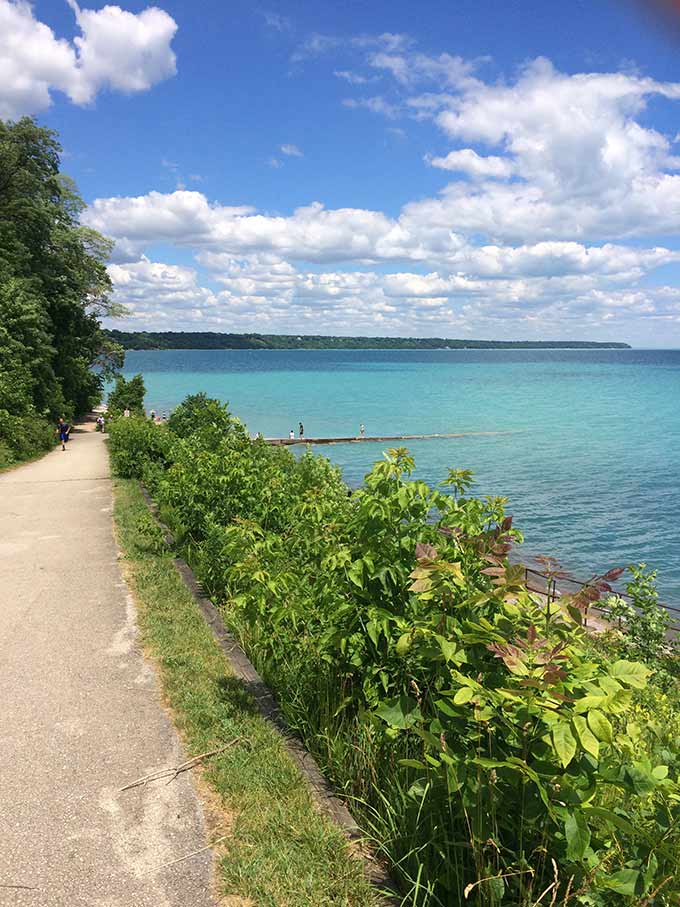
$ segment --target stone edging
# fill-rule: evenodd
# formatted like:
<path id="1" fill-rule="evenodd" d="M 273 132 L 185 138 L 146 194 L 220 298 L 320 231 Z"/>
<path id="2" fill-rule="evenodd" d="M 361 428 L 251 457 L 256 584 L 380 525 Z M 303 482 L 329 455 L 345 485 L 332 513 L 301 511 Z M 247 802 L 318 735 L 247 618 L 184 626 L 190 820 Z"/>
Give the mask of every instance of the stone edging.
<path id="1" fill-rule="evenodd" d="M 394 882 L 385 869 L 372 855 L 366 845 L 364 835 L 344 803 L 337 797 L 312 755 L 289 727 L 273 695 L 223 621 L 218 609 L 203 593 L 190 567 L 182 558 L 175 556 L 173 562 L 202 614 L 232 671 L 253 698 L 261 714 L 281 737 L 287 753 L 300 772 L 310 791 L 316 807 L 333 821 L 350 843 L 354 852 L 363 862 L 366 876 L 382 897 L 382 907 L 400 907 L 401 901 Z M 140 483 L 142 494 L 149 510 L 162 531 L 166 544 L 172 549 L 175 544 L 173 536 L 161 519 L 156 505 L 144 485 Z"/>

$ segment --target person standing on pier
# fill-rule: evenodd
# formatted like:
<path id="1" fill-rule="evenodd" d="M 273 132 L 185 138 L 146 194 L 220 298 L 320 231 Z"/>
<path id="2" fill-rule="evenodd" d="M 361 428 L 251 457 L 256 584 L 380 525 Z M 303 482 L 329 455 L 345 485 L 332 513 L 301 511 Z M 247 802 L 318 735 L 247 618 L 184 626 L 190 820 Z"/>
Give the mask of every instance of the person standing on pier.
<path id="1" fill-rule="evenodd" d="M 291 429 L 289 433 L 289 440 L 291 440 L 291 441 L 295 439 L 295 433 L 293 429 Z"/>
<path id="2" fill-rule="evenodd" d="M 365 427 L 363 423 L 361 423 L 360 426 L 360 437 L 363 438 L 365 437 Z"/>

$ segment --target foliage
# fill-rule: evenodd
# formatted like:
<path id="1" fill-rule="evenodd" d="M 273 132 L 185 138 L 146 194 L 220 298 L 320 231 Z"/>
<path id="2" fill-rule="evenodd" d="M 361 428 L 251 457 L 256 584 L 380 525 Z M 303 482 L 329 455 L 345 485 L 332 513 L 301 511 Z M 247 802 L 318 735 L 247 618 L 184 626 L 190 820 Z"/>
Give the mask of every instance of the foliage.
<path id="1" fill-rule="evenodd" d="M 403 885 L 406 904 L 431 907 L 467 903 L 481 907 L 549 904 L 595 906 L 678 903 L 680 885 L 675 868 L 680 852 L 678 689 L 667 683 L 662 694 L 649 667 L 613 642 L 593 640 L 581 625 L 587 605 L 609 590 L 614 570 L 548 609 L 526 589 L 523 568 L 507 559 L 521 536 L 505 513 L 505 499 L 470 497 L 471 473 L 453 469 L 440 489 L 412 479 L 414 463 L 406 449 L 390 449 L 351 496 L 334 466 L 308 452 L 301 457 L 251 438 L 225 408 L 199 395 L 187 401 L 166 427 L 147 424 L 150 435 L 111 435 L 114 466 L 154 461 L 153 493 L 181 536 L 199 577 L 277 695 L 288 717 L 345 793 Z M 634 575 L 638 600 L 653 597 L 644 574 Z M 153 432 L 167 444 L 161 458 L 150 454 Z M 663 720 L 654 704 L 663 701 Z"/>
<path id="2" fill-rule="evenodd" d="M 45 449 L 46 424 L 64 415 L 68 420 L 90 409 L 100 398 L 103 378 L 122 363 L 123 350 L 102 332 L 99 318 L 116 312 L 108 297 L 110 285 L 105 266 L 111 244 L 95 232 L 78 224 L 83 205 L 71 181 L 58 171 L 60 148 L 53 131 L 38 127 L 32 119 L 24 118 L 15 123 L 0 121 L 0 442 L 17 460 Z"/>
<path id="3" fill-rule="evenodd" d="M 123 375 L 117 374 L 113 388 L 109 394 L 107 408 L 110 415 L 114 418 L 127 410 L 131 413 L 142 415 L 144 411 L 144 399 L 146 391 L 142 374 L 138 374 L 127 380 Z"/>
<path id="4" fill-rule="evenodd" d="M 204 444 L 210 443 L 206 433 L 213 436 L 215 441 L 219 441 L 222 437 L 231 432 L 235 425 L 235 418 L 229 412 L 228 405 L 209 398 L 203 393 L 198 393 L 187 397 L 171 414 L 168 424 L 173 433 L 180 437 L 186 437 L 190 435 L 200 435 Z"/>
<path id="5" fill-rule="evenodd" d="M 48 451 L 54 443 L 55 433 L 53 427 L 45 420 L 40 418 L 35 414 L 20 416 L 11 414 L 5 410 L 0 410 L 0 468 L 20 462 L 40 453 Z"/>
<path id="6" fill-rule="evenodd" d="M 630 348 L 628 344 L 617 342 L 576 341 L 494 341 L 442 338 L 357 337 L 317 335 L 273 335 L 250 333 L 245 334 L 206 332 L 126 332 L 114 330 L 108 332 L 109 336 L 126 349 L 144 350 L 153 349 L 489 349 L 594 348 Z"/>
<path id="7" fill-rule="evenodd" d="M 108 426 L 110 455 L 114 472 L 122 478 L 142 478 L 149 469 L 157 465 L 165 466 L 168 461 L 169 451 L 172 444 L 172 439 L 165 426 L 157 426 L 142 416 L 134 415 L 127 418 L 121 417 L 113 420 Z"/>
<path id="8" fill-rule="evenodd" d="M 617 647 L 625 657 L 641 659 L 653 670 L 656 684 L 665 690 L 675 688 L 680 676 L 680 664 L 678 660 L 680 649 L 677 636 L 671 632 L 672 620 L 669 611 L 659 603 L 656 585 L 656 572 L 648 569 L 645 563 L 628 566 L 631 577 L 626 586 L 626 598 L 616 594 L 608 597 L 604 604 L 610 621 L 616 625 L 618 633 L 612 636 L 611 644 Z"/>

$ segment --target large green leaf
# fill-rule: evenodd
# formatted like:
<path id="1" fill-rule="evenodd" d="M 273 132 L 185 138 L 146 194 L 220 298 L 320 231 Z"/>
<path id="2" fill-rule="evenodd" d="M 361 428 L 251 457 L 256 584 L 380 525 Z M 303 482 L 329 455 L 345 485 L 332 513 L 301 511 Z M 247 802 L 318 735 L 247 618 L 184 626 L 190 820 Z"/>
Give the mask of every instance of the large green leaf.
<path id="1" fill-rule="evenodd" d="M 400 636 L 396 644 L 396 653 L 400 656 L 406 655 L 411 648 L 413 640 L 413 636 L 409 631 Z"/>
<path id="2" fill-rule="evenodd" d="M 376 711 L 376 715 L 393 727 L 404 729 L 412 726 L 422 720 L 422 715 L 416 700 L 409 696 L 403 696 L 383 702 Z"/>
<path id="3" fill-rule="evenodd" d="M 552 737 L 554 748 L 563 767 L 567 767 L 575 755 L 577 744 L 568 722 L 561 722 L 552 729 Z"/>
<path id="4" fill-rule="evenodd" d="M 586 818 L 580 810 L 569 815 L 565 821 L 565 835 L 567 843 L 567 848 L 566 855 L 568 860 L 574 862 L 580 861 L 583 857 L 590 843 L 591 835 Z"/>
<path id="5" fill-rule="evenodd" d="M 585 718 L 577 715 L 573 719 L 573 725 L 579 740 L 584 750 L 596 758 L 599 758 L 599 742 L 588 726 L 587 722 Z"/>
<path id="6" fill-rule="evenodd" d="M 649 669 L 641 663 L 619 660 L 612 665 L 610 673 L 614 677 L 619 681 L 629 686 L 639 689 L 645 688 L 649 674 Z"/>
<path id="7" fill-rule="evenodd" d="M 456 693 L 453 699 L 454 705 L 462 705 L 468 702 L 473 698 L 474 694 L 474 690 L 468 687 L 461 687 Z"/>
<path id="8" fill-rule="evenodd" d="M 633 869 L 622 869 L 615 873 L 603 882 L 605 887 L 622 895 L 627 896 L 634 896 L 637 883 L 640 876 L 640 871 Z"/>
<path id="9" fill-rule="evenodd" d="M 602 742 L 611 743 L 613 739 L 613 730 L 611 724 L 602 711 L 595 709 L 591 709 L 587 715 L 587 721 L 590 728 L 594 735 Z"/>

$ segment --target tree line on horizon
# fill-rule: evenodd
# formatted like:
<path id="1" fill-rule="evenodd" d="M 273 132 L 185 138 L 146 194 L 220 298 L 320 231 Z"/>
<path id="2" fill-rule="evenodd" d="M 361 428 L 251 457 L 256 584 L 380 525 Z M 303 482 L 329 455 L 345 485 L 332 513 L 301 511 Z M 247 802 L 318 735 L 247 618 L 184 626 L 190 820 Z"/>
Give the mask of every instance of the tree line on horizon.
<path id="1" fill-rule="evenodd" d="M 212 349 L 545 349 L 549 348 L 587 349 L 598 348 L 629 349 L 631 345 L 621 342 L 569 341 L 539 341 L 531 340 L 513 341 L 437 338 L 372 337 L 317 335 L 287 335 L 275 334 L 165 331 L 161 332 L 107 330 L 107 337 L 127 350 Z"/>
<path id="2" fill-rule="evenodd" d="M 69 421 L 91 409 L 101 398 L 104 378 L 123 363 L 124 352 L 101 330 L 100 318 L 116 314 L 117 307 L 108 297 L 112 284 L 105 268 L 112 243 L 95 231 L 79 224 L 84 204 L 73 181 L 60 171 L 61 147 L 54 131 L 38 126 L 31 117 L 14 122 L 0 120 L 0 468 L 49 449 L 54 439 L 54 424 L 61 415 Z"/>

